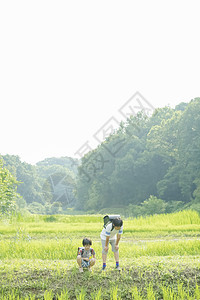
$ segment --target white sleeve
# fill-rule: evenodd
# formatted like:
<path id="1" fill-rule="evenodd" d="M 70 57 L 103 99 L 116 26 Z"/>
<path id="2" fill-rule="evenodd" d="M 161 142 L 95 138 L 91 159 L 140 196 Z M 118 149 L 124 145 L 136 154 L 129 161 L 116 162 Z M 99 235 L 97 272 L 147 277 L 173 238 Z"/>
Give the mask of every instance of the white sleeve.
<path id="1" fill-rule="evenodd" d="M 105 229 L 105 236 L 110 236 L 111 231 L 112 227 L 112 223 L 111 223 L 107 225 Z"/>

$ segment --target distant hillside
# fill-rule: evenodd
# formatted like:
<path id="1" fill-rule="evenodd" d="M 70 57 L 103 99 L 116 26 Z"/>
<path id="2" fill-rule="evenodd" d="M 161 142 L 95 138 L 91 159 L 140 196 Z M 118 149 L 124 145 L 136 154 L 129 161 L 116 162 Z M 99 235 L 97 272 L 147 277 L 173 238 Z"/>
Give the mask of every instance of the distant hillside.
<path id="1" fill-rule="evenodd" d="M 77 169 L 80 164 L 80 162 L 77 158 L 73 158 L 69 157 L 65 156 L 67 157 L 55 157 L 47 158 L 43 160 L 36 163 L 36 166 L 46 166 L 59 165 L 67 168 L 74 173 L 77 174 Z"/>
<path id="2" fill-rule="evenodd" d="M 18 208 L 26 208 L 33 213 L 49 213 L 47 214 L 63 212 L 66 208 L 74 206 L 76 201 L 75 195 L 77 170 L 79 162 L 79 160 L 68 157 L 54 158 L 54 157 L 43 160 L 34 165 L 29 164 L 20 160 L 19 156 L 11 155 L 2 156 L 4 165 L 14 176 L 20 183 L 17 188 L 17 192 L 23 197 L 18 200 Z"/>

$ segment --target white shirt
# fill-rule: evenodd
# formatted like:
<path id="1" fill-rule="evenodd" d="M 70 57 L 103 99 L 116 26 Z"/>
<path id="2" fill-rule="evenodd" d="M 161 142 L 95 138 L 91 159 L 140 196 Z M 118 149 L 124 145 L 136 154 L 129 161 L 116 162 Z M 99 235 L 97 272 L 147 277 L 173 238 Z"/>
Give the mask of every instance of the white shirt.
<path id="1" fill-rule="evenodd" d="M 116 238 L 116 234 L 122 234 L 123 232 L 123 226 L 121 226 L 119 230 L 116 230 L 115 227 L 112 231 L 112 223 L 109 224 L 105 227 L 107 228 L 103 228 L 101 233 L 100 236 L 102 240 L 106 240 L 106 237 L 108 236 L 111 238 L 108 240 L 115 240 Z"/>

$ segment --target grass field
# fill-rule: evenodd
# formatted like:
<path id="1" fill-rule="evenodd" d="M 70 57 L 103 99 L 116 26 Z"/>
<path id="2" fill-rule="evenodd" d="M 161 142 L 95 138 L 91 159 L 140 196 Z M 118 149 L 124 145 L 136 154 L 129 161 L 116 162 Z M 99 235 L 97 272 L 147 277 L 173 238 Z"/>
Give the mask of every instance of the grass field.
<path id="1" fill-rule="evenodd" d="M 151 216 L 151 217 L 124 220 L 124 233 L 120 242 L 120 260 L 121 272 L 114 271 L 115 264 L 113 254 L 109 248 L 106 272 L 101 273 L 102 262 L 101 257 L 101 245 L 99 236 L 102 229 L 103 220 L 101 215 L 79 216 L 40 216 L 36 215 L 25 217 L 19 215 L 0 222 L 0 299 L 21 299 L 25 300 L 36 299 L 115 299 L 200 299 L 200 217 L 195 211 L 184 211 L 175 214 Z M 96 254 L 97 260 L 92 272 L 86 270 L 83 274 L 79 274 L 76 259 L 77 249 L 84 236 L 91 237 Z"/>

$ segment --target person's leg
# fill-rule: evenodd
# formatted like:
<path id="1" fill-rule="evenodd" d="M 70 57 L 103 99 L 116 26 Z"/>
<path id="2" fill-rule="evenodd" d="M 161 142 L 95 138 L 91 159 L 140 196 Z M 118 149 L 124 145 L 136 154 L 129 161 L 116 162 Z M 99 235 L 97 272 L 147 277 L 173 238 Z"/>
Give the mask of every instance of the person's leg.
<path id="1" fill-rule="evenodd" d="M 82 259 L 80 255 L 78 255 L 77 258 L 77 262 L 79 266 L 80 267 L 81 267 Z"/>
<path id="2" fill-rule="evenodd" d="M 91 271 L 91 267 L 95 264 L 96 260 L 97 259 L 93 258 L 90 260 L 90 263 L 88 269 L 90 271 Z"/>
<path id="3" fill-rule="evenodd" d="M 116 250 L 115 246 L 116 242 L 116 240 L 112 240 L 114 241 L 110 241 L 112 246 L 112 251 L 113 251 L 116 264 L 116 269 L 119 270 L 120 270 L 119 263 L 119 250 Z"/>
<path id="4" fill-rule="evenodd" d="M 105 243 L 106 241 L 105 240 L 101 240 L 102 246 L 102 257 L 103 265 L 102 270 L 105 270 L 106 266 L 107 252 L 105 252 L 104 247 L 105 247 Z"/>
<path id="5" fill-rule="evenodd" d="M 103 254 L 102 252 L 102 259 L 103 263 L 106 263 L 107 255 L 108 254 Z"/>
<path id="6" fill-rule="evenodd" d="M 115 253 L 114 251 L 114 255 L 116 263 L 118 262 L 119 264 L 119 253 L 118 249 Z"/>
<path id="7" fill-rule="evenodd" d="M 93 258 L 90 260 L 90 267 L 91 267 L 95 264 L 96 260 L 97 259 Z"/>
<path id="8" fill-rule="evenodd" d="M 120 272 L 119 259 L 119 253 L 118 249 L 115 253 L 114 251 L 114 255 L 116 263 L 116 270 L 119 270 Z"/>
<path id="9" fill-rule="evenodd" d="M 79 271 L 82 272 L 83 272 L 82 263 L 82 259 L 80 255 L 78 255 L 77 258 L 77 262 L 79 266 Z"/>

